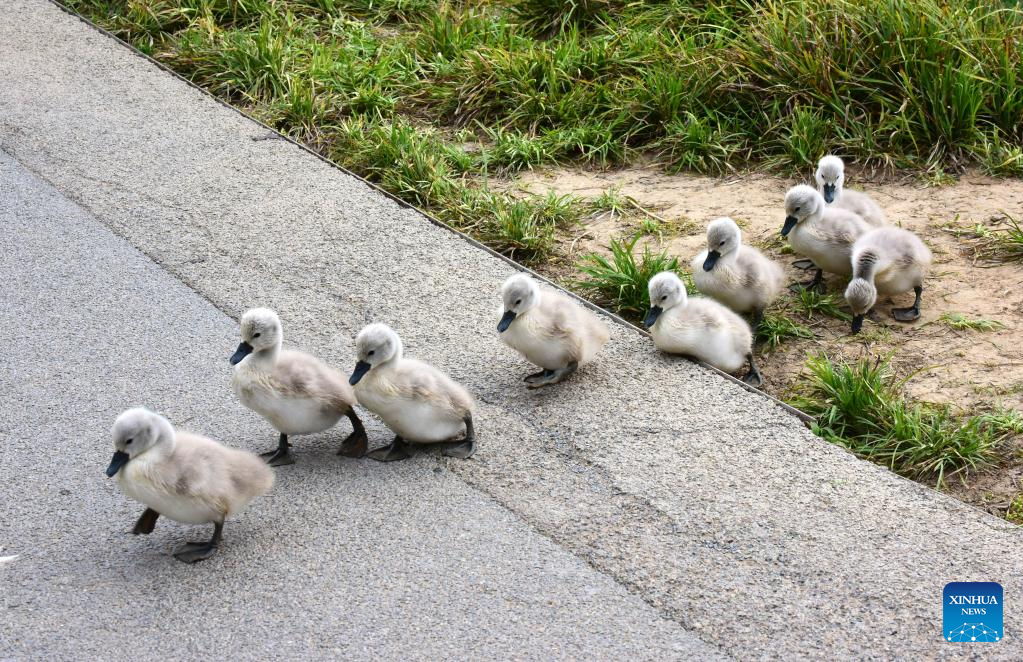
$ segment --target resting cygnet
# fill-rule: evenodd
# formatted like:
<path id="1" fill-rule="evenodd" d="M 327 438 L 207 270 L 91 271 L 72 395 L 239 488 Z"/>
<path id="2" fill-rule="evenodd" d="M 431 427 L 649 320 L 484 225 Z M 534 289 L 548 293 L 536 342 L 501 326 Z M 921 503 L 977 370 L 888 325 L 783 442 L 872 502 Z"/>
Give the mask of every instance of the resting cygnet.
<path id="1" fill-rule="evenodd" d="M 910 322 L 919 318 L 923 282 L 932 259 L 931 252 L 917 236 L 909 231 L 893 227 L 885 227 L 876 229 L 864 235 L 854 243 L 852 254 L 853 277 L 846 289 L 845 296 L 853 310 L 852 333 L 858 333 L 861 329 L 864 316 L 876 303 L 878 292 L 887 295 L 901 294 L 912 289 L 915 293 L 915 302 L 910 308 L 892 308 L 892 315 L 897 321 Z"/>
<path id="2" fill-rule="evenodd" d="M 278 448 L 263 454 L 271 466 L 293 464 L 288 436 L 318 433 L 331 428 L 344 416 L 351 421 L 353 431 L 342 444 L 337 454 L 352 457 L 361 457 L 367 450 L 367 434 L 353 407 L 356 401 L 353 391 L 343 374 L 309 354 L 292 350 L 282 350 L 283 334 L 281 321 L 274 311 L 262 307 L 246 311 L 241 320 L 241 342 L 229 362 L 235 366 L 232 381 L 233 389 L 242 403 L 268 420 L 280 433 Z"/>
<path id="3" fill-rule="evenodd" d="M 790 188 L 785 197 L 786 218 L 781 233 L 783 237 L 788 236 L 794 251 L 810 258 L 816 267 L 816 274 L 810 282 L 801 285 L 804 289 L 821 287 L 824 271 L 841 275 L 851 275 L 850 255 L 853 243 L 872 228 L 855 213 L 834 207 L 827 207 L 821 194 L 810 186 L 800 185 Z"/>
<path id="4" fill-rule="evenodd" d="M 384 462 L 406 459 L 411 453 L 411 444 L 427 444 L 450 441 L 464 433 L 464 440 L 447 448 L 444 455 L 468 459 L 475 451 L 475 436 L 473 422 L 474 401 L 464 388 L 435 367 L 420 361 L 403 358 L 403 346 L 398 334 L 385 324 L 375 323 L 364 327 L 356 337 L 357 363 L 349 381 L 353 385 L 360 404 L 379 416 L 396 435 L 391 445 L 368 453 L 369 458 Z"/>
<path id="5" fill-rule="evenodd" d="M 694 259 L 691 265 L 695 285 L 703 293 L 723 303 L 736 312 L 743 313 L 752 312 L 754 328 L 761 322 L 764 309 L 778 297 L 783 284 L 784 274 L 781 266 L 766 257 L 755 248 L 742 244 L 740 229 L 732 219 L 726 217 L 713 220 L 707 227 L 707 248 Z"/>
<path id="6" fill-rule="evenodd" d="M 608 327 L 593 314 L 568 297 L 550 290 L 542 290 L 534 280 L 525 274 L 517 274 L 507 279 L 502 288 L 504 312 L 497 327 L 501 341 L 519 352 L 529 361 L 544 369 L 523 378 L 529 388 L 536 388 L 560 382 L 594 357 L 609 339 Z"/>
<path id="7" fill-rule="evenodd" d="M 883 226 L 887 220 L 879 205 L 867 194 L 853 190 L 844 189 L 844 164 L 841 158 L 832 155 L 828 155 L 820 159 L 815 177 L 819 191 L 827 204 L 850 211 L 859 215 L 864 221 L 873 226 Z"/>
<path id="8" fill-rule="evenodd" d="M 725 372 L 735 373 L 748 361 L 749 370 L 742 380 L 753 386 L 760 386 L 762 379 L 752 353 L 752 334 L 750 328 L 742 318 L 724 306 L 708 298 L 688 298 L 684 284 L 674 272 L 662 272 L 650 279 L 648 288 L 651 306 L 643 324 L 650 329 L 655 346 L 661 351 L 693 356 Z"/>
<path id="9" fill-rule="evenodd" d="M 167 419 L 145 408 L 128 409 L 116 419 L 112 431 L 115 452 L 106 473 L 110 477 L 117 476 L 118 485 L 125 494 L 147 506 L 131 532 L 135 534 L 151 534 L 160 515 L 185 524 L 214 524 L 214 532 L 211 540 L 187 543 L 173 555 L 182 562 L 193 563 L 209 558 L 215 551 L 221 539 L 225 520 L 241 511 L 254 499 L 267 493 L 274 484 L 274 475 L 267 465 L 251 453 L 226 447 L 202 436 L 175 431 Z"/>

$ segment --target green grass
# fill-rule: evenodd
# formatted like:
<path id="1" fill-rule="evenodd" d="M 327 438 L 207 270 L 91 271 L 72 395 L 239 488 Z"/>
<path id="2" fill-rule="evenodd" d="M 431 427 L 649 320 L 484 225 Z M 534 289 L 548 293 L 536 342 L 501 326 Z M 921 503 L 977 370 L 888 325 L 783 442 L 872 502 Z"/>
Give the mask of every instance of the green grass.
<path id="1" fill-rule="evenodd" d="M 984 332 L 996 331 L 1005 328 L 1004 324 L 998 321 L 982 318 L 971 319 L 961 313 L 953 312 L 942 314 L 939 320 L 951 328 L 957 330 L 970 330 Z"/>
<path id="2" fill-rule="evenodd" d="M 844 299 L 841 295 L 834 293 L 820 293 L 814 290 L 803 289 L 793 297 L 793 303 L 796 307 L 808 320 L 812 320 L 815 316 L 821 315 L 845 321 L 850 321 L 853 317 L 839 308 L 844 304 Z"/>
<path id="3" fill-rule="evenodd" d="M 756 341 L 767 351 L 772 351 L 785 342 L 792 339 L 809 339 L 815 337 L 810 329 L 794 321 L 784 314 L 766 313 L 760 325 L 755 330 Z"/>
<path id="4" fill-rule="evenodd" d="M 1023 494 L 1017 494 L 1011 501 L 1006 513 L 1006 520 L 1017 525 L 1023 525 Z"/>
<path id="5" fill-rule="evenodd" d="M 577 287 L 596 295 L 620 314 L 634 320 L 640 318 L 649 308 L 648 282 L 653 276 L 664 271 L 671 271 L 679 274 L 691 294 L 694 290 L 689 274 L 682 269 L 677 257 L 669 256 L 666 252 L 654 253 L 647 244 L 638 256 L 635 247 L 641 235 L 637 235 L 627 240 L 612 240 L 610 246 L 611 258 L 598 253 L 591 253 L 583 257 L 577 268 L 589 278 L 576 282 Z"/>
<path id="6" fill-rule="evenodd" d="M 904 380 L 898 380 L 886 359 L 862 359 L 855 363 L 833 363 L 827 356 L 819 355 L 808 360 L 809 382 L 790 400 L 792 404 L 815 418 L 814 432 L 827 440 L 841 445 L 863 457 L 882 464 L 899 473 L 912 478 L 933 480 L 939 489 L 953 475 L 993 463 L 997 458 L 998 443 L 1021 430 L 1023 423 L 1018 412 L 1005 411 L 971 416 L 958 416 L 950 407 L 909 402 L 902 393 Z"/>
<path id="7" fill-rule="evenodd" d="M 972 240 L 975 258 L 986 262 L 999 263 L 1017 261 L 1023 261 L 1023 227 L 1017 219 L 1007 214 L 1003 214 L 1001 218 L 993 219 L 993 226 L 987 226 L 978 223 L 969 228 L 946 226 L 945 231 L 958 237 Z"/>

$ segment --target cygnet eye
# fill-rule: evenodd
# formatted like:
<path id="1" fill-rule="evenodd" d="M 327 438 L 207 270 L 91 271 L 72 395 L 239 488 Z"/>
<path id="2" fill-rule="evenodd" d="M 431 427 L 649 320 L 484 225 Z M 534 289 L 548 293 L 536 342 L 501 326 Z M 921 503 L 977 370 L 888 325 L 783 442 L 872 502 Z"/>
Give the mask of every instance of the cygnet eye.
<path id="1" fill-rule="evenodd" d="M 664 295 L 659 299 L 663 301 L 666 300 L 667 296 L 668 295 Z"/>
<path id="2" fill-rule="evenodd" d="M 800 210 L 800 206 L 799 208 L 798 206 L 794 208 L 794 212 L 799 212 Z"/>
<path id="3" fill-rule="evenodd" d="M 375 350 L 370 350 L 367 354 L 367 356 L 373 356 L 375 352 Z"/>
<path id="4" fill-rule="evenodd" d="M 260 337 L 261 333 L 256 332 L 253 336 L 254 339 Z"/>
<path id="5" fill-rule="evenodd" d="M 517 299 L 515 302 L 515 305 L 520 305 L 522 300 L 521 299 Z"/>
<path id="6" fill-rule="evenodd" d="M 133 440 L 134 439 L 130 438 L 126 440 L 125 443 L 126 446 L 132 444 Z"/>
<path id="7" fill-rule="evenodd" d="M 724 246 L 726 242 L 727 241 L 723 240 L 719 243 L 719 246 Z"/>

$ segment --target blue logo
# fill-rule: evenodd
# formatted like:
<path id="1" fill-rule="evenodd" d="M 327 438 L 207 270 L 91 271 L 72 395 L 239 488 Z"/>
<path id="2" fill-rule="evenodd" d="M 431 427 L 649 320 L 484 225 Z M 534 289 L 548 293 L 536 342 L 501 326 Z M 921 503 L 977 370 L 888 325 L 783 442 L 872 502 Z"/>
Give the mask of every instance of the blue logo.
<path id="1" fill-rule="evenodd" d="M 974 643 L 1000 641 L 1003 637 L 1003 590 L 1001 585 L 995 582 L 950 582 L 944 587 L 943 596 L 944 604 L 943 613 L 944 637 L 946 641 Z"/>

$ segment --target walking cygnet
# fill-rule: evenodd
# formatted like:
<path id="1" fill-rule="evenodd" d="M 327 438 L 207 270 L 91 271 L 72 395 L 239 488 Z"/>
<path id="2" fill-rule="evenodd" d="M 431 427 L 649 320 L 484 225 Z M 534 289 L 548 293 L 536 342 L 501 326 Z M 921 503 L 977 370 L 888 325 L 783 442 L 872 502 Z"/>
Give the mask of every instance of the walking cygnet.
<path id="1" fill-rule="evenodd" d="M 257 307 L 246 312 L 241 319 L 241 342 L 230 361 L 235 366 L 232 381 L 233 389 L 242 403 L 268 420 L 280 433 L 278 448 L 263 454 L 271 466 L 293 464 L 288 436 L 318 433 L 331 428 L 344 416 L 351 421 L 353 431 L 342 444 L 337 454 L 350 457 L 361 457 L 367 450 L 367 434 L 353 407 L 356 401 L 353 391 L 342 373 L 304 352 L 282 349 L 283 335 L 281 320 L 273 310 Z"/>
<path id="2" fill-rule="evenodd" d="M 781 233 L 783 237 L 788 236 L 793 249 L 797 252 L 808 257 L 816 267 L 816 273 L 811 282 L 800 284 L 800 288 L 809 289 L 822 287 L 823 271 L 840 275 L 851 275 L 850 255 L 853 243 L 872 228 L 855 213 L 834 207 L 827 207 L 821 194 L 811 187 L 804 185 L 799 185 L 790 189 L 785 196 L 786 217 Z"/>
<path id="3" fill-rule="evenodd" d="M 894 227 L 884 227 L 873 230 L 861 237 L 853 246 L 852 261 L 854 276 L 847 287 L 845 296 L 853 310 L 852 333 L 859 333 L 865 315 L 876 303 L 878 292 L 888 295 L 902 294 L 912 289 L 915 293 L 914 305 L 908 308 L 892 308 L 892 315 L 897 321 L 910 322 L 919 318 L 923 282 L 932 259 L 931 252 L 917 236 L 909 231 Z"/>
<path id="4" fill-rule="evenodd" d="M 815 176 L 819 191 L 827 204 L 853 212 L 860 216 L 864 221 L 873 226 L 878 227 L 884 225 L 886 221 L 885 215 L 878 204 L 868 194 L 844 188 L 844 163 L 838 156 L 828 155 L 820 159 Z"/>
<path id="5" fill-rule="evenodd" d="M 684 284 L 674 272 L 661 272 L 649 280 L 649 294 L 651 307 L 643 323 L 650 329 L 655 346 L 663 352 L 693 356 L 725 372 L 735 373 L 748 361 L 749 370 L 742 380 L 753 386 L 760 386 L 762 379 L 752 353 L 752 333 L 746 322 L 731 310 L 711 299 L 699 297 L 688 298 Z"/>
<path id="6" fill-rule="evenodd" d="M 594 357 L 609 339 L 608 327 L 592 313 L 568 297 L 556 292 L 540 288 L 534 280 L 525 274 L 517 274 L 506 280 L 502 288 L 504 313 L 497 327 L 501 341 L 520 352 L 527 360 L 544 369 L 523 378 L 529 388 L 536 388 L 560 382 Z"/>
<path id="7" fill-rule="evenodd" d="M 209 558 L 219 545 L 225 520 L 241 511 L 254 499 L 267 493 L 274 483 L 274 475 L 267 465 L 251 453 L 226 447 L 202 436 L 175 431 L 167 419 L 145 408 L 128 409 L 116 419 L 112 431 L 115 452 L 106 473 L 110 477 L 117 476 L 118 485 L 126 495 L 147 506 L 131 533 L 136 534 L 151 534 L 160 515 L 185 524 L 214 524 L 214 532 L 211 540 L 188 543 L 173 555 L 181 561 L 192 563 Z"/>
<path id="8" fill-rule="evenodd" d="M 781 266 L 765 256 L 753 247 L 742 244 L 740 229 L 732 219 L 726 217 L 714 220 L 707 227 L 707 248 L 694 259 L 691 266 L 695 285 L 703 293 L 725 304 L 732 310 L 739 313 L 752 312 L 754 328 L 761 322 L 764 309 L 778 297 L 783 284 L 784 274 Z"/>
<path id="9" fill-rule="evenodd" d="M 468 459 L 475 451 L 475 435 L 473 423 L 474 401 L 464 388 L 432 365 L 403 357 L 403 346 L 398 334 L 385 324 L 375 323 L 364 327 L 356 337 L 357 363 L 349 381 L 353 385 L 360 404 L 379 416 L 396 435 L 390 446 L 372 451 L 367 455 L 374 460 L 386 462 L 404 459 L 410 456 L 413 444 L 428 444 L 450 441 L 464 433 L 464 440 L 447 448 L 444 455 Z"/>

